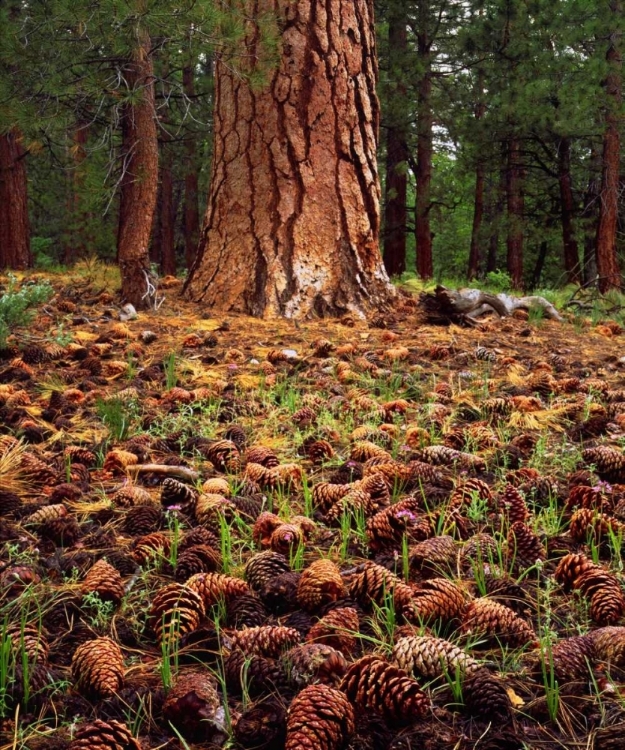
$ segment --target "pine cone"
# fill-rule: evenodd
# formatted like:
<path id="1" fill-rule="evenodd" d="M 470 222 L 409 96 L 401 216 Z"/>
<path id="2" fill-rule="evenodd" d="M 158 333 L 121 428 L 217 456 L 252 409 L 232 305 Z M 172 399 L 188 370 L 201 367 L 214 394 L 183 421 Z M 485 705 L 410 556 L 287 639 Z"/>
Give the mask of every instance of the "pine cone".
<path id="1" fill-rule="evenodd" d="M 294 553 L 304 542 L 304 536 L 301 529 L 298 525 L 290 523 L 282 523 L 273 531 L 270 541 L 270 546 L 273 551 L 284 555 Z"/>
<path id="2" fill-rule="evenodd" d="M 151 507 L 153 502 L 151 496 L 144 488 L 134 485 L 125 485 L 115 492 L 111 499 L 113 503 L 116 507 L 127 508 L 131 508 L 135 506 L 144 506 Z"/>
<path id="3" fill-rule="evenodd" d="M 205 527 L 199 526 L 184 533 L 178 547 L 179 553 L 198 545 L 205 545 L 211 547 L 216 550 L 220 550 L 220 541 L 219 537 Z"/>
<path id="4" fill-rule="evenodd" d="M 424 582 L 420 588 L 414 592 L 411 601 L 404 611 L 404 616 L 408 621 L 416 623 L 424 623 L 439 620 L 450 622 L 462 616 L 467 606 L 467 597 L 465 592 L 457 585 L 445 578 L 436 578 Z"/>
<path id="5" fill-rule="evenodd" d="M 536 635 L 531 627 L 508 607 L 486 598 L 479 598 L 470 602 L 463 617 L 462 628 L 463 632 L 489 637 L 496 645 L 497 641 L 512 646 L 537 645 Z"/>
<path id="6" fill-rule="evenodd" d="M 326 523 L 331 526 L 340 526 L 344 516 L 350 517 L 352 523 L 358 516 L 369 517 L 375 512 L 369 494 L 362 490 L 355 489 L 336 502 L 328 511 L 325 517 Z"/>
<path id="7" fill-rule="evenodd" d="M 81 586 L 81 592 L 83 595 L 93 592 L 97 593 L 102 601 L 110 601 L 119 606 L 124 595 L 124 585 L 120 574 L 117 569 L 103 559 L 96 562 L 88 572 Z"/>
<path id="8" fill-rule="evenodd" d="M 507 539 L 507 554 L 509 559 L 513 561 L 515 565 L 522 569 L 535 565 L 537 561 L 544 561 L 546 558 L 546 550 L 538 537 L 527 525 L 522 522 L 517 521 L 512 524 L 509 531 Z"/>
<path id="9" fill-rule="evenodd" d="M 599 544 L 608 540 L 611 533 L 615 536 L 625 531 L 625 525 L 614 518 L 598 511 L 592 508 L 580 508 L 573 513 L 570 523 L 570 534 L 573 539 L 578 542 L 588 543 L 592 539 L 595 543 Z"/>
<path id="10" fill-rule="evenodd" d="M 468 505 L 475 499 L 492 502 L 493 498 L 490 488 L 484 481 L 476 478 L 470 478 L 459 483 L 451 494 L 450 503 L 451 507 L 459 507 L 464 505 Z"/>
<path id="11" fill-rule="evenodd" d="M 176 641 L 186 634 L 196 629 L 205 613 L 206 609 L 201 596 L 197 591 L 179 583 L 172 583 L 160 589 L 156 594 L 153 600 L 149 615 L 150 624 L 157 637 L 159 643 L 168 643 L 172 640 Z"/>
<path id="12" fill-rule="evenodd" d="M 227 626 L 237 629 L 258 627 L 264 624 L 268 617 L 268 613 L 261 599 L 256 594 L 244 594 L 230 601 L 227 606 Z"/>
<path id="13" fill-rule="evenodd" d="M 65 505 L 61 504 L 55 504 L 53 505 L 47 505 L 42 507 L 30 515 L 26 520 L 26 524 L 43 524 L 56 519 L 68 516 L 68 511 Z"/>
<path id="14" fill-rule="evenodd" d="M 383 477 L 378 474 L 372 474 L 359 481 L 354 483 L 354 488 L 365 492 L 369 497 L 369 502 L 373 513 L 377 512 L 387 507 L 391 504 L 391 498 L 389 488 Z"/>
<path id="15" fill-rule="evenodd" d="M 481 669 L 480 664 L 461 648 L 443 639 L 430 636 L 407 636 L 399 639 L 392 650 L 391 661 L 409 674 L 426 678 L 435 678 L 443 676 L 450 676 L 453 680 L 457 671 L 463 678 Z"/>
<path id="16" fill-rule="evenodd" d="M 286 733 L 286 712 L 277 701 L 267 700 L 244 711 L 235 724 L 233 734 L 238 745 L 245 750 L 282 750 L 284 746 Z"/>
<path id="17" fill-rule="evenodd" d="M 349 484 L 333 484 L 326 482 L 321 482 L 314 486 L 312 492 L 312 499 L 314 507 L 324 515 L 328 512 L 333 505 L 346 495 L 350 493 L 352 489 Z"/>
<path id="18" fill-rule="evenodd" d="M 311 627 L 307 635 L 306 641 L 327 645 L 345 654 L 354 654 L 358 642 L 356 636 L 360 630 L 358 613 L 353 607 L 342 607 L 332 610 Z"/>
<path id="19" fill-rule="evenodd" d="M 220 530 L 223 517 L 229 522 L 233 518 L 236 510 L 236 506 L 232 500 L 226 498 L 221 495 L 204 493 L 199 496 L 196 502 L 194 511 L 197 522 L 204 526 L 216 535 L 220 535 Z"/>
<path id="20" fill-rule="evenodd" d="M 214 605 L 222 598 L 227 603 L 238 596 L 251 593 L 246 583 L 240 579 L 217 573 L 201 573 L 193 576 L 187 581 L 186 586 L 200 595 L 206 610 Z"/>
<path id="21" fill-rule="evenodd" d="M 355 730 L 355 719 L 354 710 L 344 695 L 337 690 L 326 685 L 310 685 L 300 692 L 293 701 L 288 712 L 285 750 L 340 750 Z"/>
<path id="22" fill-rule="evenodd" d="M 351 665 L 341 683 L 341 688 L 352 704 L 362 711 L 372 711 L 382 716 L 389 725 L 409 724 L 418 719 L 424 718 L 428 710 L 429 701 L 415 680 L 399 667 L 392 665 L 373 655 L 367 655 Z"/>
<path id="23" fill-rule="evenodd" d="M 221 568 L 222 562 L 221 554 L 217 550 L 210 546 L 204 545 L 195 545 L 181 552 L 178 557 L 175 569 L 175 576 L 176 580 L 181 582 L 185 581 L 195 574 L 207 572 L 214 572 Z"/>
<path id="24" fill-rule="evenodd" d="M 470 569 L 476 566 L 480 568 L 485 565 L 499 560 L 499 549 L 496 540 L 491 536 L 484 533 L 480 533 L 475 535 L 466 541 L 460 553 L 460 563 L 465 570 Z"/>
<path id="25" fill-rule="evenodd" d="M 206 453 L 206 457 L 214 466 L 219 471 L 234 473 L 238 472 L 241 466 L 241 459 L 238 446 L 232 441 L 225 439 L 215 441 L 208 446 Z"/>
<path id="26" fill-rule="evenodd" d="M 505 488 L 500 498 L 499 505 L 500 510 L 505 517 L 513 524 L 518 522 L 523 523 L 528 520 L 530 514 L 523 496 L 519 490 L 510 483 Z"/>
<path id="27" fill-rule="evenodd" d="M 30 663 L 46 663 L 49 652 L 49 645 L 41 630 L 31 625 L 18 623 L 14 623 L 6 626 L 5 637 L 11 641 L 12 650 L 18 655 L 17 664 L 21 663 L 21 656 L 22 652 L 26 655 Z"/>
<path id="28" fill-rule="evenodd" d="M 249 628 L 234 634 L 231 640 L 231 648 L 240 650 L 246 655 L 257 655 L 272 658 L 277 658 L 286 650 L 301 642 L 301 635 L 299 631 L 292 628 L 277 626 L 262 626 L 254 628 Z"/>
<path id="29" fill-rule="evenodd" d="M 611 499 L 600 491 L 590 486 L 578 484 L 570 486 L 569 494 L 565 503 L 565 507 L 567 511 L 573 511 L 581 508 L 588 509 L 592 509 L 599 512 L 612 510 L 612 503 Z"/>
<path id="30" fill-rule="evenodd" d="M 569 591 L 573 588 L 578 577 L 584 573 L 591 570 L 595 570 L 600 567 L 594 563 L 583 554 L 573 554 L 572 553 L 564 556 L 560 561 L 554 573 L 555 580 L 563 587 L 564 591 Z"/>
<path id="31" fill-rule="evenodd" d="M 72 659 L 72 674 L 78 688 L 93 696 L 105 698 L 114 696 L 121 687 L 124 680 L 124 663 L 122 654 L 118 645 L 109 638 L 103 637 L 88 641 L 77 648 Z"/>
<path id="32" fill-rule="evenodd" d="M 409 498 L 393 505 L 375 514 L 367 523 L 367 532 L 370 548 L 374 551 L 390 548 L 400 549 L 404 535 L 413 542 L 421 541 L 433 535 L 434 530 L 430 521 L 422 509 L 420 501 L 413 498 Z"/>
<path id="33" fill-rule="evenodd" d="M 79 524 L 73 516 L 67 516 L 49 520 L 40 526 L 39 533 L 42 538 L 52 541 L 56 546 L 67 547 L 74 545 L 81 538 L 81 530 Z"/>
<path id="34" fill-rule="evenodd" d="M 456 559 L 457 551 L 455 543 L 452 537 L 446 535 L 429 538 L 409 548 L 409 560 L 411 566 L 425 572 L 437 573 L 440 574 L 449 571 Z"/>
<path id="35" fill-rule="evenodd" d="M 594 465 L 596 474 L 601 478 L 609 482 L 618 483 L 625 483 L 625 457 L 621 451 L 604 445 L 592 448 L 588 448 L 582 451 L 582 457 L 585 463 Z"/>
<path id="36" fill-rule="evenodd" d="M 625 610 L 625 599 L 618 583 L 614 585 L 612 580 L 606 580 L 606 584 L 592 595 L 590 603 L 590 615 L 592 620 L 597 624 L 602 626 L 607 625 L 614 625 L 620 620 Z"/>
<path id="37" fill-rule="evenodd" d="M 215 680 L 207 670 L 194 669 L 180 674 L 168 694 L 163 706 L 163 717 L 177 728 L 184 737 L 190 738 L 205 739 L 211 736 L 218 729 L 222 729 L 223 711 L 220 698 L 217 692 Z"/>
<path id="38" fill-rule="evenodd" d="M 164 534 L 160 532 L 155 532 L 136 539 L 133 544 L 133 558 L 142 566 L 157 557 L 165 557 L 169 554 L 171 543 L 169 538 Z"/>
<path id="39" fill-rule="evenodd" d="M 605 662 L 609 671 L 616 669 L 619 670 L 619 677 L 621 672 L 625 671 L 625 627 L 621 626 L 606 626 L 598 629 L 590 633 L 588 637 L 592 640 L 597 659 Z"/>
<path id="40" fill-rule="evenodd" d="M 595 644 L 591 635 L 564 638 L 553 645 L 550 651 L 543 653 L 539 660 L 532 663 L 531 669 L 534 679 L 540 683 L 543 682 L 545 673 L 549 675 L 552 668 L 555 679 L 561 684 L 581 680 L 586 681 L 591 679 L 592 667 L 596 657 Z"/>
<path id="41" fill-rule="evenodd" d="M 279 465 L 279 459 L 272 449 L 262 446 L 252 446 L 247 451 L 245 455 L 245 459 L 247 463 L 252 463 L 260 465 L 266 468 L 273 468 Z"/>
<path id="42" fill-rule="evenodd" d="M 288 561 L 285 556 L 269 550 L 268 551 L 257 553 L 247 562 L 245 569 L 245 578 L 249 585 L 253 590 L 258 592 L 262 590 L 267 583 L 283 573 L 290 572 L 290 567 Z"/>
<path id="43" fill-rule="evenodd" d="M 298 605 L 297 594 L 301 574 L 294 571 L 288 571 L 268 581 L 260 592 L 260 596 L 264 604 L 274 613 L 279 614 L 290 611 Z"/>
<path id="44" fill-rule="evenodd" d="M 278 516 L 273 513 L 266 511 L 260 514 L 256 520 L 252 532 L 252 537 L 254 541 L 259 547 L 264 548 L 270 547 L 273 533 L 277 529 L 284 523 Z"/>
<path id="45" fill-rule="evenodd" d="M 331 685 L 337 685 L 347 670 L 347 661 L 341 652 L 328 645 L 320 643 L 306 643 L 294 647 L 284 655 L 283 661 L 292 681 L 301 688 L 313 681 Z"/>
<path id="46" fill-rule="evenodd" d="M 314 464 L 319 464 L 328 459 L 333 457 L 335 454 L 331 444 L 327 440 L 321 439 L 317 439 L 305 445 L 306 454 L 309 460 Z"/>
<path id="47" fill-rule="evenodd" d="M 141 750 L 140 744 L 132 735 L 130 729 L 124 724 L 113 719 L 106 721 L 97 719 L 92 722 L 81 726 L 77 729 L 74 738 L 69 746 L 69 750 Z"/>
<path id="48" fill-rule="evenodd" d="M 499 720 L 507 721 L 511 714 L 511 707 L 510 700 L 503 684 L 486 669 L 480 669 L 471 676 L 465 683 L 463 693 L 466 708 L 471 716 L 488 721 Z"/>
<path id="49" fill-rule="evenodd" d="M 264 693 L 275 694 L 288 689 L 288 680 L 285 672 L 280 663 L 273 659 L 257 655 L 248 656 L 236 648 L 229 654 L 224 663 L 225 676 L 228 687 L 238 695 L 245 691 L 250 695 L 257 696 Z"/>
<path id="50" fill-rule="evenodd" d="M 303 571 L 299 582 L 297 594 L 298 600 L 303 608 L 312 612 L 324 605 L 342 598 L 345 594 L 345 588 L 339 569 L 331 560 L 322 559 L 314 562 Z"/>
<path id="51" fill-rule="evenodd" d="M 193 512 L 198 496 L 197 491 L 180 481 L 168 476 L 163 482 L 161 489 L 161 503 L 163 507 L 168 508 L 177 506 L 184 512 L 189 514 Z"/>
<path id="52" fill-rule="evenodd" d="M 152 505 L 139 505 L 136 507 L 131 507 L 124 516 L 124 531 L 129 534 L 135 536 L 146 536 L 161 529 L 164 521 L 163 514 L 159 507 Z"/>
<path id="53" fill-rule="evenodd" d="M 391 596 L 398 611 L 403 611 L 412 599 L 414 591 L 411 587 L 405 584 L 396 576 L 384 567 L 368 561 L 363 567 L 351 580 L 348 591 L 350 597 L 366 609 L 371 610 L 372 602 L 380 606 L 384 606 L 386 599 Z"/>

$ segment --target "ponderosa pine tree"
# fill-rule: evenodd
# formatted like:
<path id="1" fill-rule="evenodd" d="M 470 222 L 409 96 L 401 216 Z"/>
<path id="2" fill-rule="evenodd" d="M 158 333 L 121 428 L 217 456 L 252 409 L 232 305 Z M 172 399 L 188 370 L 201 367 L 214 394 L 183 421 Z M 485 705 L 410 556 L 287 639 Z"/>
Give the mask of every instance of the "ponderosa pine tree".
<path id="1" fill-rule="evenodd" d="M 376 161 L 379 108 L 376 92 L 377 66 L 372 0 L 321 0 L 294 4 L 290 0 L 266 1 L 246 5 L 252 19 L 254 10 L 278 12 L 278 66 L 261 85 L 233 72 L 226 60 L 217 57 L 214 122 L 215 134 L 211 187 L 198 255 L 186 285 L 186 296 L 211 308 L 244 312 L 255 316 L 301 318 L 350 312 L 358 314 L 383 305 L 394 295 L 379 252 L 380 190 Z M 253 75 L 262 61 L 258 16 L 248 24 L 245 47 L 249 62 L 248 74 Z"/>

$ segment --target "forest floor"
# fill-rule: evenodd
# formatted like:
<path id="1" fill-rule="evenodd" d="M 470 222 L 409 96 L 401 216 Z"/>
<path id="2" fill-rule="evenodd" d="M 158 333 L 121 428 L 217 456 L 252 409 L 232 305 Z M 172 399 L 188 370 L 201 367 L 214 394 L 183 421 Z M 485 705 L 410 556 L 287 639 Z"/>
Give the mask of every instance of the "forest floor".
<path id="1" fill-rule="evenodd" d="M 625 334 L 615 321 L 488 320 L 475 329 L 424 326 L 414 297 L 401 297 L 393 314 L 364 321 L 265 322 L 234 315 L 212 319 L 179 298 L 180 283 L 170 279 L 160 309 L 121 323 L 108 279 L 50 276 L 56 295 L 0 354 L 0 749 L 285 748 L 339 749 L 625 748 L 625 644 L 622 543 L 625 527 Z M 355 709 L 355 727 L 338 703 L 333 689 L 343 691 Z"/>

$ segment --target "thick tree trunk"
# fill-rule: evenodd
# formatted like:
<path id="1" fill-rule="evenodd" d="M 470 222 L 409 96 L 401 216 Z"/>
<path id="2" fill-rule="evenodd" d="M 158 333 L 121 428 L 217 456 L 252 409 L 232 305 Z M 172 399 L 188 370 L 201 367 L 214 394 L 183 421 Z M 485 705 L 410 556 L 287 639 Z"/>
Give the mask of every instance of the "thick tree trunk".
<path id="1" fill-rule="evenodd" d="M 572 187 L 572 180 L 570 168 L 570 138 L 562 137 L 558 145 L 558 169 L 560 193 L 562 230 L 563 238 L 564 264 L 568 283 L 579 283 L 581 277 L 578 246 L 575 237 L 573 222 L 575 211 L 575 206 Z"/>
<path id="2" fill-rule="evenodd" d="M 372 0 L 316 0 L 294 4 L 291 0 L 261 0 L 250 4 L 248 10 L 278 10 L 281 39 L 281 60 L 268 85 L 253 88 L 224 61 L 216 61 L 215 144 L 208 207 L 198 253 L 185 289 L 189 297 L 213 308 L 243 312 L 257 316 L 297 318 L 351 312 L 358 314 L 388 301 L 393 295 L 378 247 L 380 216 L 376 152 L 379 110 L 375 89 L 377 72 Z M 249 60 L 254 61 L 258 52 L 258 30 L 251 27 L 246 41 Z"/>
<path id="3" fill-rule="evenodd" d="M 0 135 L 0 268 L 19 270 L 31 267 L 33 262 L 30 246 L 30 231 L 28 211 L 28 198 L 25 153 L 21 144 L 22 136 L 16 127 Z"/>
<path id="4" fill-rule="evenodd" d="M 511 279 L 513 288 L 518 289 L 523 287 L 523 225 L 524 203 L 522 184 L 522 169 L 520 161 L 520 152 L 519 141 L 513 137 L 508 144 L 507 187 L 507 269 Z"/>
<path id="5" fill-rule="evenodd" d="M 433 116 L 431 99 L 432 91 L 431 44 L 428 33 L 429 1 L 423 0 L 419 7 L 419 30 L 417 34 L 417 51 L 421 69 L 418 85 L 417 98 L 417 147 L 415 231 L 416 242 L 417 272 L 422 279 L 430 279 L 433 275 L 432 235 L 430 225 L 431 191 L 433 151 Z"/>
<path id="6" fill-rule="evenodd" d="M 185 259 L 187 268 L 191 269 L 197 253 L 200 229 L 199 224 L 198 191 L 198 171 L 197 146 L 195 134 L 190 127 L 185 138 L 185 156 L 184 167 L 185 171 L 184 182 L 185 186 L 184 209 L 184 227 Z M 191 99 L 195 94 L 194 81 L 194 71 L 192 65 L 186 65 L 182 73 L 184 94 Z"/>
<path id="7" fill-rule="evenodd" d="M 117 249 L 122 281 L 121 297 L 124 302 L 130 302 L 138 309 L 147 307 L 150 303 L 148 292 L 149 264 L 148 250 L 158 187 L 158 145 L 156 121 L 153 64 L 150 54 L 150 40 L 147 34 L 140 32 L 139 44 L 124 71 L 125 80 L 130 100 L 122 105 L 121 119 L 122 139 L 123 171 L 121 186 Z"/>
<path id="8" fill-rule="evenodd" d="M 407 23 L 405 7 L 401 2 L 392 6 L 389 16 L 389 75 L 393 80 L 393 84 L 389 88 L 389 107 L 387 135 L 386 174 L 384 222 L 384 264 L 389 276 L 400 276 L 406 269 L 407 187 L 408 183 L 407 168 L 408 153 L 406 131 L 409 114 L 404 106 L 408 103 L 407 92 L 403 72 L 407 47 Z"/>
<path id="9" fill-rule="evenodd" d="M 605 82 L 607 101 L 603 142 L 603 157 L 599 217 L 596 241 L 596 257 L 600 291 L 605 292 L 612 288 L 621 288 L 621 278 L 616 249 L 616 240 L 618 216 L 619 177 L 620 159 L 620 132 L 622 97 L 622 60 L 620 47 L 622 35 L 623 6 L 621 0 L 610 0 L 610 10 L 614 20 L 613 30 L 610 35 L 606 58 L 609 69 Z"/>

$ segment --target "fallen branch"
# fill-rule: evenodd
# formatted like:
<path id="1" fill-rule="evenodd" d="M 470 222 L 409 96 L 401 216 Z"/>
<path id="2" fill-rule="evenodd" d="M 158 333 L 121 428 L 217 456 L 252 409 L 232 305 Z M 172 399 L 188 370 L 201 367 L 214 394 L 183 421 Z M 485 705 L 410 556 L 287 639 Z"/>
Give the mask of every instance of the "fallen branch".
<path id="1" fill-rule="evenodd" d="M 475 325 L 476 319 L 486 313 L 494 312 L 501 317 L 508 317 L 517 309 L 529 310 L 538 308 L 543 310 L 545 317 L 562 322 L 562 318 L 554 306 L 543 297 L 535 296 L 516 297 L 505 293 L 494 295 L 478 289 L 469 289 L 451 290 L 441 286 L 437 286 L 434 294 L 422 295 L 421 305 L 426 311 L 432 322 L 440 323 L 451 322 L 469 325 Z"/>
<path id="2" fill-rule="evenodd" d="M 145 473 L 150 473 L 179 479 L 186 482 L 195 483 L 200 477 L 199 473 L 191 469 L 185 467 L 156 464 L 138 464 L 125 467 L 129 474 L 137 475 Z"/>

